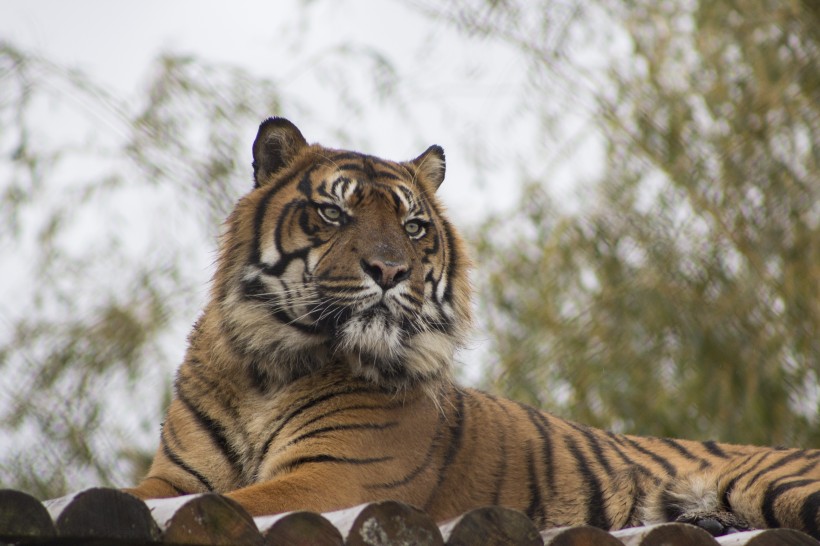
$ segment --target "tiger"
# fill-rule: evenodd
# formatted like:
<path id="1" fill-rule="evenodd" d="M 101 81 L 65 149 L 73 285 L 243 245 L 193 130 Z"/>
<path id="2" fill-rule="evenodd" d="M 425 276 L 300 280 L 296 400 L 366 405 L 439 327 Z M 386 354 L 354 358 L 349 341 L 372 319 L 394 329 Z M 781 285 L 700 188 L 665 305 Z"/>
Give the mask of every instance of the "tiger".
<path id="1" fill-rule="evenodd" d="M 435 194 L 445 178 L 444 149 L 434 144 L 413 160 L 396 162 L 358 152 L 309 144 L 295 124 L 279 116 L 262 121 L 252 147 L 253 188 L 239 200 L 224 226 L 207 304 L 193 327 L 159 437 L 159 446 L 145 478 L 128 492 L 144 500 L 215 491 L 235 501 L 254 517 L 299 510 L 326 512 L 389 498 L 416 506 L 441 523 L 480 506 L 495 505 L 521 510 L 541 529 L 587 524 L 608 530 L 672 521 L 693 523 L 716 535 L 766 527 L 792 527 L 820 538 L 820 450 L 788 449 L 618 434 L 566 420 L 518 402 L 458 384 L 454 378 L 454 353 L 464 345 L 472 325 L 470 263 L 465 243 Z"/>

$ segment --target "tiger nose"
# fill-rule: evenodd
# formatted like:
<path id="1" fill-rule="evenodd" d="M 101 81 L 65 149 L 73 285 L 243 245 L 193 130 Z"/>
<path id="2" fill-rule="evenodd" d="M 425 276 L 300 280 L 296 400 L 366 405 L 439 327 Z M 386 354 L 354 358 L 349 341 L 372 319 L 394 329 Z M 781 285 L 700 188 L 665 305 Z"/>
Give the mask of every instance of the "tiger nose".
<path id="1" fill-rule="evenodd" d="M 380 286 L 385 290 L 390 289 L 409 277 L 410 271 L 409 267 L 405 264 L 391 261 L 385 261 L 378 259 L 363 260 L 361 262 L 362 269 Z"/>

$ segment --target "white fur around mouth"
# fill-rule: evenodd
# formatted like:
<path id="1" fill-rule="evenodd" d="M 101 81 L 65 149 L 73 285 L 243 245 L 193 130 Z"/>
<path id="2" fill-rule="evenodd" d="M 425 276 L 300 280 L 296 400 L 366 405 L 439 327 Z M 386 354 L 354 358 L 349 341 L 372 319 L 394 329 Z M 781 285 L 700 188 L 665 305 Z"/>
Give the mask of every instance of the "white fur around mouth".
<path id="1" fill-rule="evenodd" d="M 378 357 L 396 357 L 401 347 L 402 333 L 398 323 L 386 307 L 378 304 L 355 314 L 345 323 L 340 332 L 340 348 L 355 353 L 365 353 Z"/>

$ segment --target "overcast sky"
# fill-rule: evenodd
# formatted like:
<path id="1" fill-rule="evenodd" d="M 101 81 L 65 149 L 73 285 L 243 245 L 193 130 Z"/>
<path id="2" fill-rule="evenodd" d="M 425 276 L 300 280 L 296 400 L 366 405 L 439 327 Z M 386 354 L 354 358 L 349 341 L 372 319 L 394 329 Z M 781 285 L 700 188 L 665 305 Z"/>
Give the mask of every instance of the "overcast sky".
<path id="1" fill-rule="evenodd" d="M 442 193 L 457 221 L 472 221 L 483 216 L 486 211 L 511 206 L 515 192 L 507 180 L 492 184 L 493 178 L 510 176 L 503 165 L 504 155 L 486 163 L 484 173 L 470 171 L 468 153 L 460 134 L 486 134 L 483 144 L 492 151 L 512 146 L 504 121 L 517 106 L 513 101 L 526 76 L 524 61 L 502 46 L 457 35 L 454 29 L 422 15 L 399 2 L 359 0 L 302 2 L 295 0 L 218 2 L 185 0 L 148 0 L 136 3 L 105 0 L 5 0 L 0 3 L 0 38 L 69 66 L 79 68 L 118 95 L 134 96 L 150 75 L 151 62 L 162 52 L 190 54 L 214 61 L 241 65 L 259 76 L 280 78 L 292 74 L 293 86 L 303 97 L 316 93 L 319 113 L 323 107 L 336 123 L 357 119 L 351 112 L 323 105 L 314 81 L 306 77 L 293 62 L 293 48 L 297 46 L 317 55 L 336 44 L 349 43 L 371 46 L 385 53 L 408 84 L 411 104 L 404 105 L 418 121 L 420 137 L 373 116 L 365 116 L 360 131 L 353 130 L 369 148 L 363 151 L 399 160 L 412 158 L 433 142 L 444 146 L 448 160 L 448 180 Z M 309 140 L 338 147 L 313 119 L 293 119 Z"/>

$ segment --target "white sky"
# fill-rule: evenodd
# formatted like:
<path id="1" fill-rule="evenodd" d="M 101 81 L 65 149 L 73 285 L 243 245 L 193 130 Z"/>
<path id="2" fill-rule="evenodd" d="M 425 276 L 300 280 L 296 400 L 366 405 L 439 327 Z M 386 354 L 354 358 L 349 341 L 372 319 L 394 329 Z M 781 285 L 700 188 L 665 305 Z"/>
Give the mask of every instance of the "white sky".
<path id="1" fill-rule="evenodd" d="M 418 121 L 416 129 L 426 141 L 387 122 L 367 116 L 359 134 L 364 151 L 397 160 L 412 158 L 433 142 L 444 146 L 448 160 L 448 179 L 442 193 L 457 221 L 472 221 L 483 216 L 487 210 L 508 207 L 515 201 L 511 183 L 491 183 L 496 169 L 504 170 L 504 149 L 512 149 L 505 119 L 519 107 L 511 101 L 527 76 L 522 59 L 502 47 L 456 36 L 451 28 L 434 22 L 397 2 L 360 0 L 307 2 L 308 8 L 298 1 L 253 2 L 245 0 L 230 2 L 148 0 L 136 3 L 105 0 L 5 0 L 0 3 L 0 38 L 19 46 L 41 52 L 46 57 L 82 70 L 119 95 L 134 96 L 149 76 L 150 63 L 162 52 L 188 53 L 214 61 L 240 65 L 259 76 L 278 77 L 291 73 L 298 92 L 321 100 L 321 90 L 292 63 L 292 47 L 297 44 L 319 55 L 328 47 L 348 42 L 371 46 L 385 52 L 408 84 L 409 108 Z M 486 164 L 487 170 L 479 175 L 469 169 L 469 151 L 459 144 L 462 134 L 487 134 L 481 145 L 499 153 Z M 339 147 L 314 120 L 292 118 L 308 139 Z M 327 107 L 327 113 L 337 124 L 354 118 L 351 112 Z M 483 74 L 478 80 L 466 83 L 465 75 Z"/>

